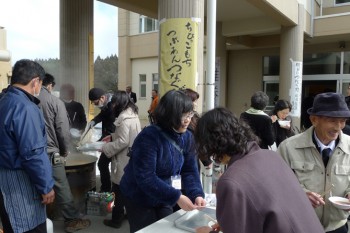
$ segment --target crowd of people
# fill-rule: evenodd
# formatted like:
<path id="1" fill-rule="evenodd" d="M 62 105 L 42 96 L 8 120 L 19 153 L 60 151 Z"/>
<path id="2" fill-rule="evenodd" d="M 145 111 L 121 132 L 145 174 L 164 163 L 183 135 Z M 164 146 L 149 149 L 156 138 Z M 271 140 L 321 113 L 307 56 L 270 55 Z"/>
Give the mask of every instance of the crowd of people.
<path id="1" fill-rule="evenodd" d="M 196 229 L 196 233 L 225 232 L 249 233 L 254 232 L 274 233 L 278 232 L 347 233 L 349 212 L 335 207 L 328 199 L 332 195 L 350 199 L 350 136 L 342 132 L 350 115 L 350 111 L 343 95 L 330 92 L 316 95 L 312 105 L 307 111 L 312 125 L 302 133 L 295 133 L 290 113 L 293 108 L 288 100 L 276 100 L 274 108 L 271 112 L 264 112 L 270 98 L 259 90 L 252 95 L 250 108 L 238 116 L 227 109 L 220 106 L 201 115 L 197 112 L 198 93 L 191 89 L 168 91 L 159 99 L 157 90 L 152 90 L 152 101 L 149 109 L 150 125 L 142 129 L 138 113 L 136 93 L 128 86 L 125 91 L 107 92 L 99 88 L 92 88 L 89 92 L 89 101 L 101 111 L 88 123 L 83 106 L 74 100 L 74 87 L 70 84 L 62 84 L 60 99 L 51 94 L 56 80 L 36 62 L 24 59 L 17 62 L 13 69 L 10 86 L 0 95 L 0 132 L 2 136 L 0 143 L 0 212 L 4 232 L 46 232 L 46 205 L 55 202 L 59 206 L 64 219 L 66 232 L 73 232 L 90 227 L 90 219 L 82 218 L 73 204 L 73 198 L 64 168 L 64 160 L 69 155 L 70 129 L 74 128 L 81 131 L 102 122 L 102 135 L 100 140 L 104 141 L 98 163 L 101 181 L 100 192 L 113 192 L 116 196 L 111 218 L 103 221 L 106 226 L 120 228 L 127 214 L 131 232 L 135 232 L 171 214 L 178 209 L 189 211 L 203 208 L 207 205 L 200 178 L 199 165 L 210 166 L 213 162 L 227 167 L 217 183 L 216 192 L 217 201 L 216 210 L 217 222 L 212 226 L 203 226 Z M 271 150 L 274 143 L 278 150 Z"/>

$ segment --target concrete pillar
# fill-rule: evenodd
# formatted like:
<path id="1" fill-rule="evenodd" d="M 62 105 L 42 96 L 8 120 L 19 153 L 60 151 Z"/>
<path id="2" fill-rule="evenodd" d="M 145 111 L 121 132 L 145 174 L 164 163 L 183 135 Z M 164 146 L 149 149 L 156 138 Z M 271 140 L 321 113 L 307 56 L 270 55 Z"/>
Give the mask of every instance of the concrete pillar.
<path id="1" fill-rule="evenodd" d="M 198 83 L 203 84 L 203 49 L 204 27 L 204 0 L 194 0 L 190 1 L 186 0 L 158 0 L 158 14 L 159 20 L 165 19 L 176 18 L 190 18 L 192 17 L 201 19 L 198 29 L 198 38 L 197 59 Z M 204 96 L 203 87 L 202 85 L 199 85 L 196 90 L 202 98 Z M 202 111 L 202 106 L 198 106 L 198 111 Z"/>
<path id="2" fill-rule="evenodd" d="M 7 87 L 9 83 L 9 78 L 10 78 L 12 74 L 11 59 L 11 55 L 10 51 L 7 50 L 7 34 L 5 29 L 1 26 L 0 27 L 0 93 L 2 89 Z"/>
<path id="3" fill-rule="evenodd" d="M 204 0 L 194 0 L 190 1 L 186 0 L 158 0 L 158 13 L 159 21 L 163 19 L 178 18 L 200 18 L 201 22 L 199 23 L 198 32 L 197 62 L 198 82 L 198 86 L 196 91 L 200 94 L 200 100 L 198 104 L 198 112 L 202 112 L 202 106 L 204 94 L 203 86 L 204 80 L 203 75 L 204 71 L 203 66 L 203 58 L 204 24 Z M 212 193 L 212 168 L 204 168 L 202 165 L 201 169 L 203 188 L 206 193 Z"/>
<path id="4" fill-rule="evenodd" d="M 292 86 L 292 64 L 291 60 L 296 61 L 303 61 L 304 33 L 304 6 L 299 3 L 298 20 L 298 25 L 290 27 L 286 27 L 282 26 L 281 31 L 280 57 L 280 67 L 279 90 L 279 98 L 291 101 L 290 90 Z M 293 121 L 294 125 L 300 129 L 300 114 L 299 116 L 293 117 Z M 300 94 L 301 96 L 301 89 Z"/>
<path id="5" fill-rule="evenodd" d="M 130 11 L 125 10 L 121 8 L 118 8 L 118 19 L 119 25 L 118 29 L 119 57 L 121 57 L 124 59 L 119 59 L 118 64 L 118 89 L 123 90 L 125 90 L 126 85 L 127 86 L 132 86 L 132 74 L 130 54 L 130 37 L 129 39 L 130 34 L 129 31 Z"/>
<path id="6" fill-rule="evenodd" d="M 93 80 L 93 4 L 93 0 L 60 0 L 60 55 L 61 67 L 60 71 L 61 83 L 71 83 L 75 88 L 75 100 L 82 103 L 86 112 L 88 112 L 89 108 L 88 92 L 91 86 L 90 80 Z"/>

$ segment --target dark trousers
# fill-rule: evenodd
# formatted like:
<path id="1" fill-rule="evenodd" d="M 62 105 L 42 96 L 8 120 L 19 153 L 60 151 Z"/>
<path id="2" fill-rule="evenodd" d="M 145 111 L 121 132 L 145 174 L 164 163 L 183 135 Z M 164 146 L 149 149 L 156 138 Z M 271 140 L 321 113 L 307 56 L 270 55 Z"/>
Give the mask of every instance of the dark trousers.
<path id="1" fill-rule="evenodd" d="M 121 199 L 121 195 L 120 186 L 118 185 L 113 183 L 112 190 L 115 194 L 114 206 L 112 212 L 112 221 L 118 223 L 124 220 L 124 203 L 122 197 Z"/>
<path id="2" fill-rule="evenodd" d="M 348 227 L 347 222 L 345 225 L 339 228 L 332 231 L 325 232 L 328 233 L 348 233 Z"/>
<path id="3" fill-rule="evenodd" d="M 47 233 L 47 226 L 45 221 L 44 223 L 43 223 L 39 225 L 35 228 L 29 231 L 25 232 L 26 233 Z M 5 229 L 4 232 L 6 233 Z"/>
<path id="4" fill-rule="evenodd" d="M 0 191 L 0 215 L 3 228 L 3 231 L 6 233 L 13 233 L 13 230 L 10 222 L 9 217 L 6 211 L 4 204 L 3 195 L 2 197 L 1 189 Z M 33 229 L 29 231 L 25 232 L 26 233 L 47 233 L 46 222 L 44 222 Z"/>
<path id="5" fill-rule="evenodd" d="M 111 181 L 110 176 L 109 165 L 111 162 L 111 158 L 109 158 L 103 153 L 101 153 L 98 163 L 98 167 L 100 172 L 101 185 L 100 192 L 110 192 L 111 190 Z"/>
<path id="6" fill-rule="evenodd" d="M 159 220 L 173 213 L 173 209 L 172 206 L 163 206 L 150 208 L 141 206 L 137 204 L 136 204 L 131 200 L 123 196 L 122 196 L 125 206 L 128 217 L 128 219 L 130 227 L 130 233 L 133 233 Z"/>
<path id="7" fill-rule="evenodd" d="M 61 209 L 61 212 L 66 222 L 74 219 L 79 218 L 79 213 L 75 206 L 74 205 L 74 200 L 71 191 L 69 183 L 67 177 L 64 164 L 63 163 L 59 163 L 59 164 L 52 165 L 52 168 L 53 178 L 55 182 L 53 187 L 55 192 L 55 202 L 57 206 Z"/>

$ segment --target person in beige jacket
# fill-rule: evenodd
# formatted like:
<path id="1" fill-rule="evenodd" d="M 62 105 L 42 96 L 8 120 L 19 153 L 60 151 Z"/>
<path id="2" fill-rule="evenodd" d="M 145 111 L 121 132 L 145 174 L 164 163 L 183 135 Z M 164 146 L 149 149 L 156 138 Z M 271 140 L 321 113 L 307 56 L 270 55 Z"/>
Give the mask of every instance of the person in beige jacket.
<path id="1" fill-rule="evenodd" d="M 316 212 L 324 228 L 325 232 L 340 233 L 348 233 L 347 219 L 349 215 L 349 211 L 339 209 L 332 205 L 328 199 L 331 195 L 350 198 L 350 137 L 341 131 L 345 126 L 346 121 L 350 116 L 350 112 L 342 95 L 335 93 L 323 93 L 316 96 L 312 107 L 308 111 L 313 126 L 304 132 L 293 137 L 287 139 L 280 144 L 278 151 L 290 167 L 293 170 Z"/>
<path id="2" fill-rule="evenodd" d="M 115 132 L 102 140 L 108 142 L 102 147 L 102 151 L 108 158 L 112 158 L 111 166 L 111 170 L 112 192 L 114 192 L 116 197 L 114 203 L 114 207 L 112 213 L 112 219 L 110 220 L 105 219 L 103 224 L 115 228 L 120 228 L 121 225 L 124 218 L 124 205 L 120 197 L 120 190 L 119 186 L 121 178 L 124 173 L 124 168 L 127 164 L 129 160 L 128 153 L 129 149 L 132 145 L 137 135 L 141 130 L 141 127 L 138 115 L 138 108 L 131 100 L 125 91 L 118 91 L 112 98 L 111 102 L 114 106 L 114 111 L 116 116 L 115 125 Z"/>

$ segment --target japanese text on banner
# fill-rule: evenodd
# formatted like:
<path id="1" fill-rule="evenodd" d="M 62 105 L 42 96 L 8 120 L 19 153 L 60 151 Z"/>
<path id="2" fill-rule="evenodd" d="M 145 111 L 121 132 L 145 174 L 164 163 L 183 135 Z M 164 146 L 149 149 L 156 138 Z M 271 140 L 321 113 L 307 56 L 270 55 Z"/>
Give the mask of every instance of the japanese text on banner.
<path id="1" fill-rule="evenodd" d="M 195 84 L 197 69 L 197 57 L 198 23 L 191 20 L 191 18 L 175 18 L 171 19 L 168 19 L 160 25 L 160 39 L 161 43 L 160 50 L 160 96 L 170 90 L 190 88 L 195 90 L 196 84 Z"/>
<path id="2" fill-rule="evenodd" d="M 292 108 L 290 115 L 294 117 L 300 117 L 301 111 L 301 104 L 302 84 L 302 62 L 294 61 L 292 61 L 292 80 L 290 92 L 290 96 L 291 100 Z"/>

